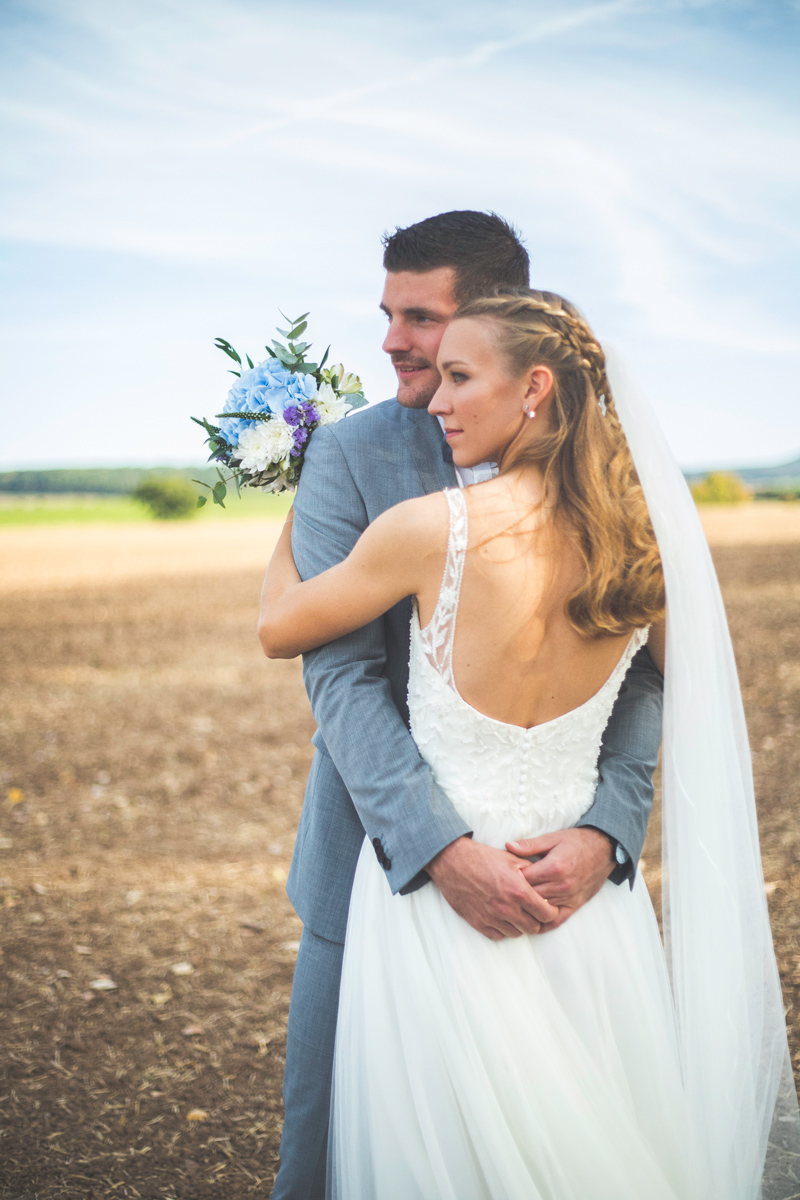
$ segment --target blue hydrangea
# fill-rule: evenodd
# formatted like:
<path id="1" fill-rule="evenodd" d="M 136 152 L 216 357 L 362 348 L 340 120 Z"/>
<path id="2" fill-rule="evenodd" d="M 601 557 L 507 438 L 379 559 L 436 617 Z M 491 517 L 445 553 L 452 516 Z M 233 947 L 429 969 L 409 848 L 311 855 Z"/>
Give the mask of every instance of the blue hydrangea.
<path id="1" fill-rule="evenodd" d="M 238 412 L 247 411 L 282 415 L 286 407 L 295 407 L 312 399 L 316 393 L 316 385 L 312 376 L 301 373 L 292 373 L 276 359 L 268 358 L 251 369 L 245 370 L 231 388 L 224 406 L 224 412 Z M 219 431 L 229 444 L 236 445 L 242 430 L 254 426 L 255 422 L 236 419 L 221 418 Z"/>

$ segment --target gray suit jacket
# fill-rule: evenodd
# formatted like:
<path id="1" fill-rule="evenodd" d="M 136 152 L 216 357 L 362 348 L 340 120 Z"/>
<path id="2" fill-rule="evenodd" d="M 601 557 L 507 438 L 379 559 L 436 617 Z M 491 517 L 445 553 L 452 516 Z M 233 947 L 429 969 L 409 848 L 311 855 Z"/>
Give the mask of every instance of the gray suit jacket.
<path id="1" fill-rule="evenodd" d="M 393 892 L 409 892 L 429 881 L 424 866 L 448 843 L 471 831 L 436 782 L 417 749 L 408 729 L 407 689 L 411 601 L 409 597 L 368 626 L 304 655 L 304 678 L 318 729 L 313 739 L 316 749 L 309 778 L 286 892 L 300 917 L 313 933 L 333 941 L 343 942 L 355 867 L 365 834 L 374 848 Z M 454 467 L 443 460 L 439 424 L 424 410 L 406 409 L 393 400 L 362 410 L 335 425 L 320 428 L 312 435 L 294 505 L 293 551 L 300 574 L 306 579 L 343 560 L 367 525 L 388 508 L 404 500 L 457 485 Z M 594 804 L 580 822 L 605 831 L 627 851 L 632 865 L 615 870 L 615 881 L 632 876 L 643 842 L 653 794 L 652 775 L 657 760 L 661 731 L 662 681 L 645 649 L 635 656 L 605 734 L 599 765 L 600 781 Z"/>

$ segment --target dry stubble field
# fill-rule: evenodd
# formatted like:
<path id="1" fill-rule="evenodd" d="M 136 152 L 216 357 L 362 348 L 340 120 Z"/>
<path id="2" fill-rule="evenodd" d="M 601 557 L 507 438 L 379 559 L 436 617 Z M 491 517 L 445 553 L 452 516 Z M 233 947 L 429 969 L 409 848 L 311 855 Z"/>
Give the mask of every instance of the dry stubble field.
<path id="1" fill-rule="evenodd" d="M 312 725 L 297 664 L 265 662 L 254 638 L 254 622 L 262 566 L 275 528 L 256 522 L 237 522 L 201 539 L 190 527 L 67 531 L 4 531 L 1 538 L 3 634 L 0 724 L 0 846 L 2 1078 L 0 1085 L 0 1196 L 5 1200 L 118 1197 L 234 1200 L 269 1194 L 279 1143 L 284 1033 L 295 948 L 301 930 L 283 891 L 311 748 Z M 796 1060 L 800 1066 L 800 752 L 800 537 L 773 526 L 746 526 L 755 544 L 739 545 L 724 514 L 709 524 L 730 617 L 747 708 L 754 757 L 766 874 Z M 654 823 L 645 872 L 656 885 L 657 830 Z M 227 545 L 234 568 L 223 574 Z"/>

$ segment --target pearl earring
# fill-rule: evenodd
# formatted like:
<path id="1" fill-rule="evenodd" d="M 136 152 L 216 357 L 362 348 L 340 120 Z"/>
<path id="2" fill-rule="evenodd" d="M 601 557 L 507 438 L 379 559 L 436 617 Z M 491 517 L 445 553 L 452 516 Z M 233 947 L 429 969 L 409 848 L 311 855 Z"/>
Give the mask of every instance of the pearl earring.
<path id="1" fill-rule="evenodd" d="M 528 416 L 531 420 L 535 417 L 536 413 L 535 409 L 529 411 L 529 407 L 526 403 L 523 407 L 523 410 Z"/>

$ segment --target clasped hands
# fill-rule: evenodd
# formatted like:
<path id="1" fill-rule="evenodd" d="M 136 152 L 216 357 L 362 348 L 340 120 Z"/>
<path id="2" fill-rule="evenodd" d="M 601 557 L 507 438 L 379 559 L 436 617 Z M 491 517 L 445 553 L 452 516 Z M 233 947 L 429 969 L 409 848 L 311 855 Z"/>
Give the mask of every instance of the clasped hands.
<path id="1" fill-rule="evenodd" d="M 427 866 L 428 873 L 452 908 L 475 929 L 491 940 L 544 932 L 557 928 L 598 891 L 614 867 L 611 842 L 602 832 L 589 827 L 582 827 L 506 844 L 506 850 L 499 850 L 466 837 L 459 838 L 444 848 Z"/>

